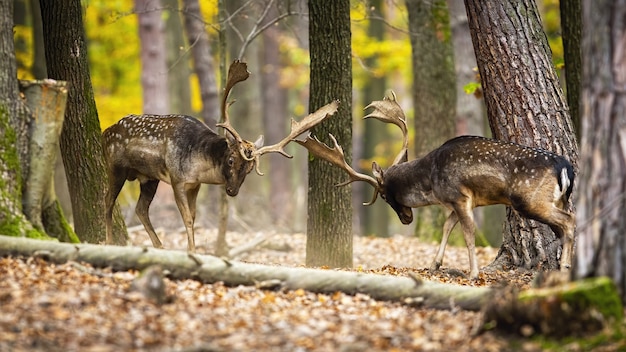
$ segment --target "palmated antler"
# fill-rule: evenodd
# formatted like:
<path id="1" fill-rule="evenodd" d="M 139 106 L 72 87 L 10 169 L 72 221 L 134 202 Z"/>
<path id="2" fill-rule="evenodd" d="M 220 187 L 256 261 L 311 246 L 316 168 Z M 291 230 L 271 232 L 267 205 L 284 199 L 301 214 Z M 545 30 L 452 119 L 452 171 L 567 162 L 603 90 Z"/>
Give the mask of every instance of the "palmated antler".
<path id="1" fill-rule="evenodd" d="M 244 81 L 249 77 L 250 73 L 247 69 L 247 64 L 236 59 L 229 68 L 228 72 L 228 76 L 221 106 L 222 123 L 218 124 L 215 126 L 223 128 L 230 133 L 239 145 L 240 152 L 243 158 L 249 161 L 254 159 L 248 150 L 251 147 L 252 143 L 244 140 L 241 137 L 231 124 L 228 113 L 228 109 L 234 102 L 227 102 L 228 97 L 231 90 L 237 83 Z"/>
<path id="2" fill-rule="evenodd" d="M 296 140 L 294 141 L 308 149 L 310 153 L 319 158 L 325 160 L 347 172 L 350 179 L 335 186 L 344 186 L 356 181 L 363 181 L 368 183 L 374 187 L 375 191 L 372 200 L 368 203 L 362 203 L 365 205 L 370 205 L 375 202 L 381 189 L 377 180 L 370 176 L 357 172 L 346 162 L 344 153 L 342 147 L 337 142 L 334 136 L 330 133 L 329 135 L 334 145 L 332 148 L 320 141 L 315 137 L 308 134 L 305 140 Z"/>
<path id="3" fill-rule="evenodd" d="M 382 101 L 374 101 L 366 106 L 364 110 L 371 108 L 375 109 L 371 113 L 365 116 L 364 119 L 371 118 L 369 117 L 375 118 L 383 122 L 395 124 L 402 130 L 403 136 L 403 146 L 401 150 L 394 160 L 393 165 L 394 165 L 408 161 L 408 132 L 406 118 L 402 109 L 397 102 L 395 93 L 391 91 L 391 96 L 385 96 Z"/>
<path id="4" fill-rule="evenodd" d="M 291 131 L 288 136 L 277 143 L 269 146 L 264 146 L 253 152 L 252 155 L 256 164 L 256 171 L 259 175 L 263 175 L 259 169 L 259 156 L 264 154 L 273 152 L 278 153 L 288 158 L 292 158 L 292 156 L 285 152 L 284 147 L 290 142 L 303 133 L 309 130 L 316 125 L 322 122 L 326 119 L 334 114 L 337 110 L 340 102 L 336 100 L 320 108 L 307 116 L 298 122 L 293 119 L 291 121 Z"/>

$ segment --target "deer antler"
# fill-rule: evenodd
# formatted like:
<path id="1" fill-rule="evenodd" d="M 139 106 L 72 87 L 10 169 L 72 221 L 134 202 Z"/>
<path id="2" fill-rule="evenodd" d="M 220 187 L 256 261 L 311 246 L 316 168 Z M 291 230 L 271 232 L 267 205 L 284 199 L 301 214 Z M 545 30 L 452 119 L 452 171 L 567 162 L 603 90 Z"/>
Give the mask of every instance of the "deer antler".
<path id="1" fill-rule="evenodd" d="M 245 80 L 249 77 L 250 73 L 247 69 L 247 64 L 236 59 L 230 66 L 228 72 L 228 77 L 221 106 L 221 114 L 224 121 L 215 126 L 223 128 L 230 133 L 240 146 L 240 152 L 243 158 L 249 161 L 255 159 L 249 155 L 248 155 L 246 146 L 249 146 L 251 143 L 244 141 L 231 124 L 229 118 L 228 109 L 234 102 L 234 101 L 227 103 L 228 96 L 232 88 L 238 83 Z"/>
<path id="2" fill-rule="evenodd" d="M 397 102 L 395 93 L 391 90 L 391 96 L 385 96 L 382 101 L 374 101 L 367 106 L 366 106 L 364 110 L 371 108 L 375 109 L 371 113 L 365 116 L 364 119 L 372 117 L 386 123 L 391 123 L 397 125 L 402 130 L 403 136 L 403 147 L 394 160 L 393 165 L 394 165 L 408 161 L 408 132 L 406 118 L 402 109 Z"/>
<path id="3" fill-rule="evenodd" d="M 320 108 L 307 116 L 298 122 L 293 119 L 291 121 L 291 131 L 288 136 L 277 143 L 269 146 L 262 147 L 255 151 L 252 155 L 256 163 L 256 171 L 259 175 L 263 175 L 259 169 L 259 156 L 267 153 L 276 152 L 288 158 L 294 157 L 285 152 L 284 147 L 290 142 L 300 135 L 334 114 L 338 110 L 339 101 L 336 100 Z"/>
<path id="4" fill-rule="evenodd" d="M 309 134 L 305 140 L 294 140 L 299 144 L 305 147 L 310 153 L 319 158 L 325 160 L 347 172 L 350 178 L 346 181 L 336 185 L 337 186 L 344 186 L 356 181 L 363 181 L 368 183 L 374 187 L 375 191 L 372 200 L 368 203 L 363 203 L 363 205 L 371 205 L 376 201 L 378 193 L 380 192 L 380 186 L 377 180 L 370 176 L 357 172 L 346 162 L 344 153 L 342 147 L 337 142 L 334 136 L 330 133 L 329 135 L 334 145 L 332 148 L 320 141 L 315 137 Z"/>

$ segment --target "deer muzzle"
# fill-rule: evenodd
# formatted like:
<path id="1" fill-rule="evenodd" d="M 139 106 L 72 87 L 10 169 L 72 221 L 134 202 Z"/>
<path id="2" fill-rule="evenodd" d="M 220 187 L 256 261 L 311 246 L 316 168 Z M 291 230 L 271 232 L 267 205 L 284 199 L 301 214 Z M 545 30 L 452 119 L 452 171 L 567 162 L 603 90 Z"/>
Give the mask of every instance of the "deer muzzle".
<path id="1" fill-rule="evenodd" d="M 402 224 L 407 225 L 413 222 L 413 213 L 411 208 L 409 207 L 401 207 L 397 212 L 399 218 L 402 223 Z"/>

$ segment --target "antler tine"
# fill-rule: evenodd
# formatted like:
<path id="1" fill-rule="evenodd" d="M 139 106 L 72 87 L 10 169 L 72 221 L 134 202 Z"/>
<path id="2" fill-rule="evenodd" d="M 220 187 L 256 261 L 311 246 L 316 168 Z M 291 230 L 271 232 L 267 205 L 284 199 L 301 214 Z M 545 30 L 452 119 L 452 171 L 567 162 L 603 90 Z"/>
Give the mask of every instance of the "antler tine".
<path id="1" fill-rule="evenodd" d="M 240 152 L 243 158 L 250 161 L 254 159 L 247 156 L 244 146 L 244 141 L 231 124 L 228 113 L 228 109 L 235 101 L 226 103 L 231 90 L 237 83 L 244 81 L 249 77 L 250 73 L 247 69 L 247 64 L 236 59 L 230 66 L 228 72 L 228 76 L 221 106 L 221 113 L 223 122 L 215 126 L 223 128 L 230 133 L 240 146 Z"/>
<path id="2" fill-rule="evenodd" d="M 288 154 L 283 148 L 297 137 L 325 120 L 331 116 L 334 115 L 338 108 L 339 104 L 339 100 L 336 100 L 320 108 L 307 116 L 298 122 L 291 118 L 291 131 L 288 136 L 277 143 L 272 145 L 260 148 L 253 153 L 256 162 L 257 174 L 262 175 L 259 170 L 259 156 L 267 153 L 274 152 L 279 153 L 288 158 L 292 158 L 293 156 Z"/>
<path id="3" fill-rule="evenodd" d="M 325 160 L 347 172 L 349 176 L 349 180 L 336 185 L 338 187 L 347 185 L 355 181 L 363 181 L 368 183 L 374 187 L 375 191 L 372 200 L 368 203 L 363 203 L 363 205 L 371 205 L 376 201 L 380 188 L 378 181 L 371 176 L 356 172 L 346 161 L 343 149 L 337 142 L 336 138 L 331 133 L 329 135 L 334 145 L 332 148 L 317 139 L 317 137 L 308 134 L 305 140 L 296 140 L 294 141 L 308 149 L 310 153 L 319 158 Z"/>
<path id="4" fill-rule="evenodd" d="M 385 96 L 382 101 L 374 101 L 365 107 L 365 110 L 371 108 L 375 109 L 369 114 L 363 117 L 366 119 L 372 117 L 386 123 L 391 123 L 399 127 L 403 134 L 403 145 L 402 149 L 395 159 L 393 165 L 408 161 L 408 131 L 405 114 L 400 106 L 397 102 L 395 93 L 391 90 L 391 96 Z"/>

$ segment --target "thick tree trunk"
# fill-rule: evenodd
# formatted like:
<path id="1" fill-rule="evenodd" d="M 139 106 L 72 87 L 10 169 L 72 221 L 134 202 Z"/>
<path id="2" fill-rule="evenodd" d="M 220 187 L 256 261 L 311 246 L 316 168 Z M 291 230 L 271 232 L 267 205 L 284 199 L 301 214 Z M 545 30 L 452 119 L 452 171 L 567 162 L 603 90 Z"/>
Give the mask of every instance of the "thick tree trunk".
<path id="1" fill-rule="evenodd" d="M 626 17 L 626 8 L 614 1 L 583 2 L 583 16 L 585 31 L 583 37 L 583 52 L 585 59 L 583 71 L 582 108 L 587 114 L 582 121 L 581 162 L 582 167 L 577 208 L 578 239 L 574 267 L 575 277 L 580 278 L 591 276 L 608 276 L 614 280 L 622 295 L 622 300 L 626 302 L 626 220 L 626 117 L 626 92 L 623 88 L 626 84 L 626 51 L 623 45 L 623 39 L 626 34 L 626 27 L 623 21 L 613 21 L 613 19 Z"/>
<path id="2" fill-rule="evenodd" d="M 428 1 L 416 0 L 407 0 L 406 4 L 409 18 L 409 28 L 412 51 L 413 85 L 414 126 L 416 133 L 414 140 L 414 149 L 416 157 L 422 157 L 455 135 L 456 123 L 456 91 L 450 88 L 455 86 L 454 60 L 451 39 L 443 33 L 449 33 L 449 21 L 447 7 L 445 0 Z M 441 207 L 425 207 L 415 210 L 415 233 L 423 239 L 441 238 L 443 225 L 446 215 Z"/>
<path id="3" fill-rule="evenodd" d="M 68 81 L 68 98 L 64 124 L 61 134 L 60 144 L 71 197 L 75 232 L 82 241 L 97 243 L 105 240 L 105 195 L 108 182 L 101 142 L 101 129 L 97 113 L 89 72 L 87 50 L 83 25 L 81 4 L 79 0 L 69 1 L 41 0 L 41 5 L 46 58 L 48 66 L 48 76 L 53 79 Z M 114 213 L 114 239 L 116 243 L 125 244 L 128 240 L 125 224 L 118 207 Z"/>
<path id="4" fill-rule="evenodd" d="M 327 1 L 323 0 L 310 0 L 309 5 L 309 16 L 310 22 L 309 35 L 311 67 L 309 112 L 315 111 L 333 100 L 341 100 L 336 116 L 313 128 L 313 133 L 322 141 L 332 146 L 327 134 L 332 133 L 340 145 L 344 146 L 346 161 L 351 164 L 352 124 L 351 33 L 350 28 L 350 0 Z M 315 158 L 309 158 L 308 218 L 307 225 L 306 263 L 309 266 L 353 267 L 353 246 L 351 192 L 349 187 L 338 188 L 334 185 L 345 181 L 345 172 L 325 161 Z"/>
<path id="5" fill-rule="evenodd" d="M 28 174 L 28 179 L 24 180 L 22 201 L 24 214 L 35 227 L 64 242 L 80 242 L 73 230 L 67 222 L 62 212 L 54 191 L 54 172 L 58 152 L 57 148 L 64 117 L 67 98 L 66 82 L 50 80 L 43 81 L 20 81 L 20 89 L 26 99 L 27 106 L 32 113 L 32 117 L 30 137 L 30 166 Z"/>
<path id="6" fill-rule="evenodd" d="M 495 138 L 543 148 L 563 155 L 572 162 L 577 170 L 578 149 L 567 105 L 551 60 L 551 54 L 534 0 L 512 0 L 497 2 L 466 0 L 470 29 L 478 63 L 491 129 Z M 499 254 L 493 264 L 497 266 L 522 266 L 529 268 L 555 269 L 559 267 L 560 241 L 547 226 L 534 221 L 521 218 L 517 213 L 508 209 L 503 241 Z"/>

